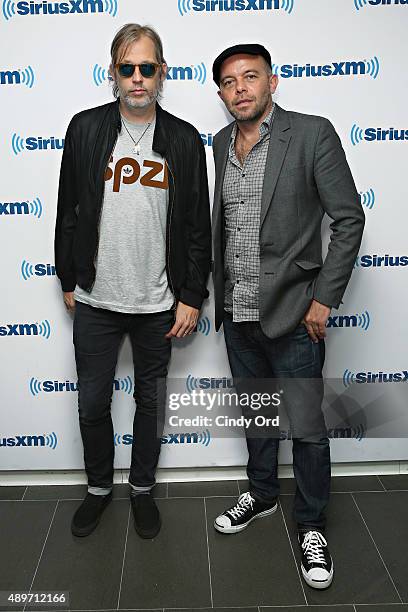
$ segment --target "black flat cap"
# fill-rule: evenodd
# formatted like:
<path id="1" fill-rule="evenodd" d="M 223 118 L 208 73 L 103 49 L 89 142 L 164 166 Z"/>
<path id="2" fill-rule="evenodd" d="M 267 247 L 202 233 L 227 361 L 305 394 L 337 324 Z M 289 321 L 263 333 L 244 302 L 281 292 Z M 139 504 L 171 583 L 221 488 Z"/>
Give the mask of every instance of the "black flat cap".
<path id="1" fill-rule="evenodd" d="M 222 63 L 228 58 L 237 54 L 241 54 L 260 55 L 265 59 L 269 66 L 271 66 L 271 58 L 270 54 L 265 47 L 259 44 L 239 44 L 226 49 L 215 59 L 212 70 L 213 72 L 213 79 L 218 86 L 220 82 L 220 74 Z"/>

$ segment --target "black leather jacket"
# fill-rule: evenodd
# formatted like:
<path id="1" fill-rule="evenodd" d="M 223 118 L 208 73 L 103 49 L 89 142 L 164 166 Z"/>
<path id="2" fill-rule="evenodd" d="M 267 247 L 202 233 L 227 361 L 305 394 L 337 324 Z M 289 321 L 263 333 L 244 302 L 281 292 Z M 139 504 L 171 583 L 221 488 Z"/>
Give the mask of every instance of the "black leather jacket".
<path id="1" fill-rule="evenodd" d="M 99 225 L 104 194 L 104 174 L 121 128 L 119 105 L 117 101 L 78 113 L 71 121 L 67 130 L 61 166 L 55 237 L 55 258 L 56 272 L 61 281 L 63 291 L 73 291 L 77 284 L 86 291 L 91 292 L 95 280 L 96 270 L 95 266 L 99 239 Z M 169 200 L 166 235 L 166 270 L 170 288 L 177 300 L 199 309 L 204 298 L 208 297 L 206 286 L 210 267 L 211 247 L 210 215 L 205 150 L 199 133 L 192 125 L 170 114 L 157 105 L 153 149 L 166 159 L 169 170 Z"/>

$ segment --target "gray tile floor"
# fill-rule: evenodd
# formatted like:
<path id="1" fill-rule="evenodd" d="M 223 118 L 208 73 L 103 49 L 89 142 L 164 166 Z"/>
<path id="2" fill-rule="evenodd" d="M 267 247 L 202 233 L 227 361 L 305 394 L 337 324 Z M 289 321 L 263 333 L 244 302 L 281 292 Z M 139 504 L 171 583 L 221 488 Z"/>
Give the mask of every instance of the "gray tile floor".
<path id="1" fill-rule="evenodd" d="M 369 612 L 408 611 L 408 476 L 333 477 L 327 534 L 335 565 L 335 576 L 332 586 L 325 591 L 315 591 L 301 581 L 298 570 L 299 554 L 291 511 L 295 485 L 293 480 L 283 479 L 279 510 L 273 515 L 253 523 L 242 533 L 228 536 L 217 533 L 212 526 L 215 515 L 233 503 L 240 491 L 246 490 L 247 482 L 241 481 L 158 484 L 154 491 L 163 521 L 162 530 L 154 540 L 142 540 L 135 534 L 128 498 L 128 485 L 115 485 L 113 499 L 96 531 L 88 538 L 76 538 L 69 532 L 72 515 L 86 491 L 85 486 L 54 486 L 0 487 L 0 592 L 69 592 L 69 606 L 0 606 L 0 610 L 72 610 L 112 612 L 116 610 L 209 610 L 266 612 L 272 610 L 323 612 Z"/>

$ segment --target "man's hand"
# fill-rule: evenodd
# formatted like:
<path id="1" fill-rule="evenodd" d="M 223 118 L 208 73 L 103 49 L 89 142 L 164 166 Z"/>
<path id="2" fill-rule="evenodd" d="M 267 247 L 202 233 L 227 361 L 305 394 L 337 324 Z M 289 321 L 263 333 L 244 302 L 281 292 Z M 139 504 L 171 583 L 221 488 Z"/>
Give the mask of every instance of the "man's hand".
<path id="1" fill-rule="evenodd" d="M 191 334 L 197 323 L 199 312 L 199 310 L 193 307 L 187 305 L 181 302 L 178 302 L 176 310 L 176 320 L 170 331 L 166 334 L 166 338 L 178 337 L 179 338 L 184 337 Z"/>
<path id="2" fill-rule="evenodd" d="M 63 292 L 63 295 L 64 303 L 68 312 L 73 313 L 75 309 L 75 307 L 74 292 Z"/>
<path id="3" fill-rule="evenodd" d="M 321 339 L 325 338 L 326 334 L 326 324 L 332 308 L 322 304 L 315 300 L 312 300 L 312 302 L 302 321 L 305 325 L 312 341 L 316 343 Z"/>

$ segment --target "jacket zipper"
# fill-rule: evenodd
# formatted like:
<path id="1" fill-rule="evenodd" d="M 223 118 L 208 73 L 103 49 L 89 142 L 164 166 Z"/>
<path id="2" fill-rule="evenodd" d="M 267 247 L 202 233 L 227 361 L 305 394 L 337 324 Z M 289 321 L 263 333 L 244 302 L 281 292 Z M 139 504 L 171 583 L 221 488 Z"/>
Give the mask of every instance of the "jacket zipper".
<path id="1" fill-rule="evenodd" d="M 99 231 L 100 227 L 100 222 L 102 213 L 104 197 L 105 185 L 105 181 L 103 177 L 104 182 L 103 183 L 103 191 L 97 225 L 97 245 L 93 260 L 93 263 L 95 271 L 95 276 L 91 286 L 89 290 L 89 294 L 91 292 L 94 286 L 96 279 L 96 262 L 98 254 L 99 248 L 100 235 Z M 104 170 L 104 176 L 110 160 L 113 154 L 118 138 L 118 133 L 116 133 L 116 137 L 113 146 L 109 155 L 108 160 L 106 166 Z"/>

